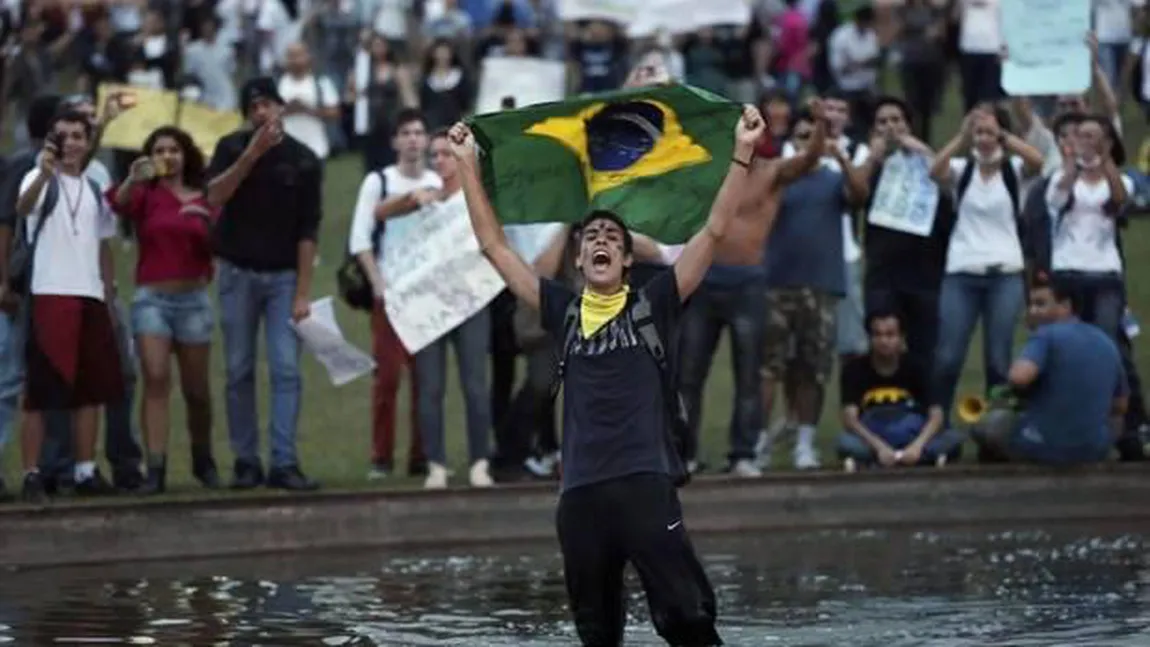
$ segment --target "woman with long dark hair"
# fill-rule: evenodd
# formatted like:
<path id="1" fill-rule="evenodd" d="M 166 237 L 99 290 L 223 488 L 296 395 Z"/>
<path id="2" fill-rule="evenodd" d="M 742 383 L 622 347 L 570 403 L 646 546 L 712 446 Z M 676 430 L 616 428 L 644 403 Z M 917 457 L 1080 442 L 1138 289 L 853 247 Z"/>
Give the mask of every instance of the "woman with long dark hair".
<path id="1" fill-rule="evenodd" d="M 424 60 L 420 97 L 428 130 L 433 131 L 452 125 L 462 119 L 472 108 L 472 86 L 471 81 L 459 55 L 450 41 L 441 38 L 430 47 Z"/>
<path id="2" fill-rule="evenodd" d="M 127 180 L 107 193 L 109 200 L 117 214 L 135 224 L 139 246 L 135 292 L 131 309 L 132 327 L 135 333 L 144 384 L 141 424 L 148 449 L 148 472 L 144 492 L 153 494 L 165 491 L 166 461 L 170 416 L 169 399 L 172 375 L 171 356 L 176 355 L 187 412 L 187 422 L 191 439 L 192 473 L 207 488 L 219 487 L 219 479 L 211 448 L 211 407 L 209 381 L 210 342 L 215 323 L 208 287 L 213 271 L 209 232 L 217 212 L 208 205 L 204 192 L 204 158 L 187 132 L 166 125 L 151 133 L 143 147 L 144 155 L 133 162 Z"/>

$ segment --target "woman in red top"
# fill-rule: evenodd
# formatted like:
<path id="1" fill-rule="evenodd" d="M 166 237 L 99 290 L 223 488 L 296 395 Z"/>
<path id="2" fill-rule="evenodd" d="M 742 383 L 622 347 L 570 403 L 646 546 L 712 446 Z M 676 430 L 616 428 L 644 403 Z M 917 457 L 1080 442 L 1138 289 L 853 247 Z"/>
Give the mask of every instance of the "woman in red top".
<path id="1" fill-rule="evenodd" d="M 188 134 L 175 127 L 161 127 L 150 135 L 143 146 L 144 155 L 132 164 L 127 181 L 108 191 L 109 202 L 120 216 L 131 221 L 136 229 L 139 250 L 136 272 L 136 287 L 131 308 L 132 328 L 136 337 L 144 384 L 144 396 L 141 414 L 142 425 L 149 455 L 145 493 L 159 493 L 165 489 L 172 354 L 177 358 L 191 441 L 193 475 L 207 488 L 219 487 L 219 475 L 211 451 L 211 407 L 209 383 L 210 344 L 214 325 L 214 314 L 208 288 L 213 272 L 210 229 L 217 212 L 208 206 L 203 190 L 205 161 Z"/>

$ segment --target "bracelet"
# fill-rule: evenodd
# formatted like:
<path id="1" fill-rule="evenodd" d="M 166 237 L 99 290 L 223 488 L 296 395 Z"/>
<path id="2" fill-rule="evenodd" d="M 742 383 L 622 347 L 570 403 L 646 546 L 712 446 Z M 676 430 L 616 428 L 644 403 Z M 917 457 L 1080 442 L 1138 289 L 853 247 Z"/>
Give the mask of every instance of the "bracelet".
<path id="1" fill-rule="evenodd" d="M 748 170 L 750 169 L 750 165 L 754 158 L 753 154 L 750 161 L 743 161 L 734 156 L 731 157 L 731 162 L 744 168 Z"/>

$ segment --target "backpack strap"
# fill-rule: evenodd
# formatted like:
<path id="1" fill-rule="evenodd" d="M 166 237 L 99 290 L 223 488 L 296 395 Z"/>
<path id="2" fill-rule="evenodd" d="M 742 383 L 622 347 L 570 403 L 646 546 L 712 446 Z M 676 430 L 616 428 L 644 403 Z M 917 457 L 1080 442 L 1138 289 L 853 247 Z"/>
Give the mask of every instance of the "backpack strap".
<path id="1" fill-rule="evenodd" d="M 374 223 L 371 236 L 373 256 L 377 258 L 380 254 L 381 250 L 382 236 L 384 230 L 385 222 L 377 218 Z M 387 180 L 386 175 L 382 169 L 374 171 L 378 176 L 380 180 L 380 196 L 378 201 L 384 200 L 387 196 Z"/>
<path id="2" fill-rule="evenodd" d="M 965 164 L 957 182 L 955 193 L 955 208 L 957 212 L 962 200 L 972 181 L 976 165 L 973 159 L 968 156 Z"/>
<path id="3" fill-rule="evenodd" d="M 562 345 L 556 350 L 558 357 L 556 375 L 552 382 L 550 389 L 550 396 L 553 401 L 557 397 L 565 376 L 567 358 L 578 334 L 580 319 L 581 297 L 577 297 L 569 303 L 565 312 L 563 324 L 563 338 Z"/>
<path id="4" fill-rule="evenodd" d="M 59 200 L 59 194 L 60 190 L 58 181 L 53 174 L 48 180 L 44 189 L 45 193 L 36 226 L 31 238 L 28 239 L 29 247 L 34 249 L 43 230 L 47 219 L 54 210 Z"/>

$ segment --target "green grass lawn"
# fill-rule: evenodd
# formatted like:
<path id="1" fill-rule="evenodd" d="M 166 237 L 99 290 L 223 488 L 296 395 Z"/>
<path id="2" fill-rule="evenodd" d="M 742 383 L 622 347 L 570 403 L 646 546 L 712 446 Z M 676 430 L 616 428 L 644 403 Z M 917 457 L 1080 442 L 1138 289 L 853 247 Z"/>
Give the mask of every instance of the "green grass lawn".
<path id="1" fill-rule="evenodd" d="M 339 388 L 331 386 L 322 367 L 308 355 L 303 360 L 304 396 L 299 432 L 299 446 L 303 469 L 329 487 L 367 487 L 371 421 L 369 377 Z M 321 263 L 316 271 L 312 294 L 314 298 L 335 294 L 334 273 L 342 259 L 355 197 L 363 174 L 358 156 L 334 160 L 327 168 L 325 192 L 325 214 L 320 243 Z M 725 461 L 732 377 L 726 341 L 717 352 L 707 386 L 702 431 L 702 459 L 714 467 Z M 1141 280 L 1141 270 L 1150 250 L 1150 229 L 1145 222 L 1135 222 L 1125 234 L 1126 256 L 1131 265 L 1130 303 L 1137 314 L 1150 319 L 1150 284 Z M 462 397 L 452 369 L 445 408 L 449 460 L 459 477 L 465 478 L 466 454 Z M 183 404 L 178 393 L 173 393 L 170 487 L 175 490 L 196 489 L 190 474 Z M 215 453 L 222 470 L 229 476 L 232 457 L 228 445 L 224 414 L 224 374 L 221 350 L 222 340 L 216 336 L 212 370 Z M 824 463 L 830 463 L 837 428 L 837 378 L 826 399 L 820 432 Z M 350 340 L 362 348 L 371 348 L 368 317 L 338 305 L 339 322 Z M 936 121 L 936 144 L 949 137 L 960 120 L 959 103 L 952 87 L 942 115 Z M 959 388 L 960 393 L 981 391 L 981 345 L 976 339 Z M 397 464 L 402 465 L 406 454 L 409 419 L 405 383 L 399 399 Z M 1126 112 L 1127 145 L 1133 152 L 1147 132 L 1142 115 L 1132 106 Z M 18 482 L 18 435 L 0 462 L 9 484 Z M 118 257 L 120 285 L 131 286 L 135 256 L 128 250 Z M 266 412 L 268 386 L 262 349 L 257 382 L 262 412 Z M 1145 369 L 1150 352 L 1150 345 L 1140 339 L 1136 344 L 1138 365 Z M 384 483 L 374 482 L 370 487 L 392 487 L 416 483 L 406 478 Z M 776 459 L 786 459 L 788 452 L 776 451 Z M 266 434 L 262 434 L 263 450 L 267 456 Z M 261 412 L 261 421 L 266 430 L 267 415 Z"/>

